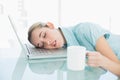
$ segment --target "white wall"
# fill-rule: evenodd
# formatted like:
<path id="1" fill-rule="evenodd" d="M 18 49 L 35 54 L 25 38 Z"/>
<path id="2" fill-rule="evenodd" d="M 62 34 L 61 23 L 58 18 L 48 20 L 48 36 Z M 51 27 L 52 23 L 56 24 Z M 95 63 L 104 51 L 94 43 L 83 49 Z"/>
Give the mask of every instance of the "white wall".
<path id="1" fill-rule="evenodd" d="M 27 12 L 28 16 L 27 14 L 28 20 L 28 25 L 30 25 L 34 23 L 34 22 L 41 21 L 45 22 L 50 21 L 56 24 L 58 24 L 58 20 L 59 22 L 58 18 L 59 14 L 58 11 L 59 13 L 58 5 L 59 7 L 58 0 L 25 0 L 25 8 Z"/>
<path id="2" fill-rule="evenodd" d="M 103 27 L 107 29 L 112 30 L 110 31 L 116 34 L 120 34 L 119 28 L 120 26 L 119 22 L 120 20 L 120 8 L 119 10 L 120 4 L 119 6 L 120 2 L 119 0 L 1 0 L 0 3 L 1 4 L 2 4 L 4 8 L 4 12 L 7 13 L 19 16 L 20 19 L 21 17 L 21 21 L 25 22 L 27 24 L 25 26 L 29 27 L 31 24 L 37 21 L 42 21 L 46 22 L 49 21 L 53 22 L 57 26 L 61 25 L 62 26 L 67 26 L 65 27 L 76 24 L 79 22 L 87 22 L 85 21 L 94 22 L 99 24 Z M 1 11 L 3 11 L 1 5 L 0 6 Z M 26 22 L 24 21 L 28 21 Z"/>
<path id="3" fill-rule="evenodd" d="M 103 27 L 107 29 L 110 29 L 112 25 L 111 20 L 113 17 L 115 13 L 113 13 L 113 10 L 117 9 L 119 6 L 118 2 L 114 0 L 61 0 L 61 25 L 65 25 L 67 26 L 76 24 L 74 23 L 83 22 L 94 22 L 99 24 Z M 117 5 L 118 7 L 115 6 Z"/>
<path id="4" fill-rule="evenodd" d="M 119 10 L 120 5 L 120 1 L 118 0 L 60 0 L 61 2 L 61 16 L 60 18 L 61 22 L 60 20 L 61 25 L 66 26 L 74 25 L 75 24 L 79 22 L 86 22 L 86 21 L 98 23 L 99 24 L 103 27 L 107 29 L 116 34 L 120 34 L 119 28 L 120 26 L 120 8 Z"/>

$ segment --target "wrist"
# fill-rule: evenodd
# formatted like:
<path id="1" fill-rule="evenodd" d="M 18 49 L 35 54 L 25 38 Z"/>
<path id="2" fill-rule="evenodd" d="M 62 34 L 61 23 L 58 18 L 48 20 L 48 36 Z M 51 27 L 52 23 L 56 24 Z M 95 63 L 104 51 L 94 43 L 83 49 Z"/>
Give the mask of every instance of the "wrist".
<path id="1" fill-rule="evenodd" d="M 99 65 L 101 65 L 99 66 L 103 68 L 106 69 L 110 66 L 111 62 L 111 60 L 104 56 L 103 56 L 102 60 L 101 60 Z"/>

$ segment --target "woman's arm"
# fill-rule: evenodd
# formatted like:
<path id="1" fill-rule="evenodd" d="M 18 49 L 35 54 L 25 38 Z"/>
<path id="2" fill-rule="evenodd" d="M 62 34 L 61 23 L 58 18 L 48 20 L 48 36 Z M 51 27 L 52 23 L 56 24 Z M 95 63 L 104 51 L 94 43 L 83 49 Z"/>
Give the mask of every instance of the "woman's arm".
<path id="1" fill-rule="evenodd" d="M 104 56 L 98 52 L 89 52 L 88 54 L 87 52 L 88 60 L 87 64 L 90 66 L 97 67 L 101 67 L 107 70 L 108 70 L 116 75 L 120 77 L 120 64 L 115 62 Z M 93 55 L 93 53 L 94 53 L 94 54 Z"/>
<path id="2" fill-rule="evenodd" d="M 111 60 L 115 62 L 120 63 L 120 62 L 115 54 L 112 50 L 105 38 L 103 36 L 99 38 L 96 43 L 96 51 L 100 52 L 100 53 Z"/>
<path id="3" fill-rule="evenodd" d="M 105 69 L 110 71 L 115 74 L 120 76 L 120 62 L 115 54 L 112 50 L 111 48 L 104 37 L 103 36 L 99 38 L 96 43 L 96 49 L 97 53 L 96 51 L 97 54 L 89 54 L 88 57 L 88 65 L 93 66 L 100 66 Z"/>

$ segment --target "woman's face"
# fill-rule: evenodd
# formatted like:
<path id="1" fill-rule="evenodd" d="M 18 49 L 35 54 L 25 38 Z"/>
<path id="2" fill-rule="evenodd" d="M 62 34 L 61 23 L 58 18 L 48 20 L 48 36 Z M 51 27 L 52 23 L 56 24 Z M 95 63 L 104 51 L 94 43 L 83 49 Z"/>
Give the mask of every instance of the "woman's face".
<path id="1" fill-rule="evenodd" d="M 61 48 L 63 45 L 65 41 L 64 41 L 63 37 L 60 32 L 59 30 L 52 28 L 46 27 L 42 27 L 44 28 L 38 28 L 34 29 L 31 35 L 31 41 L 34 46 L 42 48 L 49 49 Z"/>

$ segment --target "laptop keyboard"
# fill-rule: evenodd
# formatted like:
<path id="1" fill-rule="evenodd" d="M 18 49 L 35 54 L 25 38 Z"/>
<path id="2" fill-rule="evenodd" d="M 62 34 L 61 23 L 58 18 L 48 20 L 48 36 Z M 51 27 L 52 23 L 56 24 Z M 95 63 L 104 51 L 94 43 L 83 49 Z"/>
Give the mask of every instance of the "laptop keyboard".
<path id="1" fill-rule="evenodd" d="M 32 54 L 34 54 L 39 55 L 37 54 L 42 55 L 47 55 L 52 54 L 52 52 L 47 50 L 41 49 L 37 49 L 33 48 L 33 50 L 31 47 L 30 52 Z"/>
<path id="2" fill-rule="evenodd" d="M 66 55 L 64 51 L 65 50 L 56 50 L 58 49 L 53 50 L 41 49 L 29 46 L 30 45 L 25 44 L 30 55 L 38 56 L 43 57 L 59 57 L 64 56 L 65 58 Z"/>

